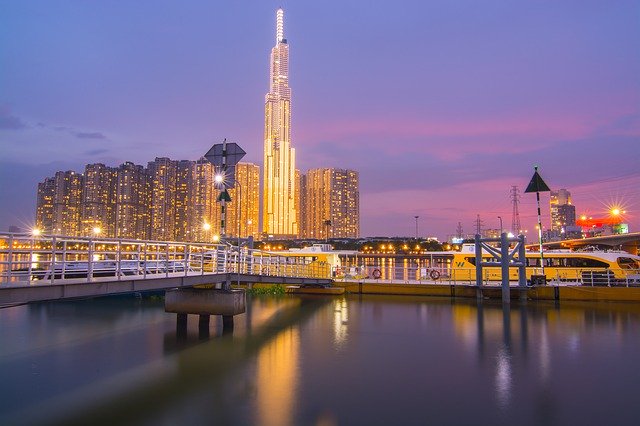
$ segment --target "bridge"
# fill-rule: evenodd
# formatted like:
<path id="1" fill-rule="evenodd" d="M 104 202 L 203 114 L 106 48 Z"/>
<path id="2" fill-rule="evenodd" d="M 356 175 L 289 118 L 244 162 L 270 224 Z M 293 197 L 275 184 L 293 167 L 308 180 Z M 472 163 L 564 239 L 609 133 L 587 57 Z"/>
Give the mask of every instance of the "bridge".
<path id="1" fill-rule="evenodd" d="M 10 305 L 39 301 L 83 298 L 209 285 L 219 288 L 229 288 L 231 283 L 246 283 L 294 284 L 304 286 L 326 286 L 331 284 L 331 269 L 328 264 L 299 257 L 295 258 L 227 244 L 214 244 L 76 237 L 0 233 L 0 307 Z"/>

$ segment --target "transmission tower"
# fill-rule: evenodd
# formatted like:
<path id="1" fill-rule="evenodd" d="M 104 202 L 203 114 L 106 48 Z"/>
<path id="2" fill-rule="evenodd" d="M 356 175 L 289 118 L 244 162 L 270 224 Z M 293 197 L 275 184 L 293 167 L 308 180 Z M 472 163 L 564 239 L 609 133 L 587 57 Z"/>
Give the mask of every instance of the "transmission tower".
<path id="1" fill-rule="evenodd" d="M 521 230 L 521 226 L 519 214 L 519 208 L 518 210 L 520 196 L 518 186 L 512 186 L 510 191 L 513 210 L 512 211 L 512 221 L 511 230 L 514 235 L 519 235 Z"/>
<path id="2" fill-rule="evenodd" d="M 478 213 L 477 218 L 475 224 L 476 230 L 476 234 L 482 235 L 482 230 L 483 222 L 480 218 L 480 216 Z"/>

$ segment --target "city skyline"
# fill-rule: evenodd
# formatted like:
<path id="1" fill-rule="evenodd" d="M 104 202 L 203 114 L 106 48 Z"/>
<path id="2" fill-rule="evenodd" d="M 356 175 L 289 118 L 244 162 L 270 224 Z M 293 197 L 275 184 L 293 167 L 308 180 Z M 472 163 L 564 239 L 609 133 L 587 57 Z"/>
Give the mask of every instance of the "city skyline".
<path id="1" fill-rule="evenodd" d="M 264 123 L 261 101 L 267 64 L 264 53 L 272 47 L 273 13 L 281 4 L 289 17 L 287 31 L 295 42 L 290 66 L 296 106 L 292 129 L 300 169 L 335 167 L 360 171 L 361 235 L 413 235 L 417 215 L 421 235 L 443 238 L 454 233 L 459 221 L 468 234 L 478 213 L 487 227 L 498 228 L 498 215 L 510 223 L 509 190 L 513 184 L 524 190 L 536 164 L 551 189 L 568 188 L 578 214 L 600 216 L 617 202 L 627 211 L 631 231 L 639 231 L 640 81 L 640 31 L 634 20 L 639 1 L 622 1 L 607 5 L 594 1 L 542 5 L 526 1 L 516 4 L 433 1 L 396 4 L 330 3 L 312 5 L 260 2 L 215 6 L 202 2 L 158 6 L 150 14 L 145 5 L 130 5 L 125 13 L 117 6 L 100 4 L 89 7 L 77 1 L 57 8 L 45 2 L 7 2 L 0 20 L 3 33 L 0 50 L 6 69 L 0 81 L 0 135 L 3 154 L 0 166 L 0 226 L 28 226 L 34 217 L 36 184 L 59 170 L 77 170 L 90 163 L 119 164 L 126 161 L 143 162 L 149 157 L 196 158 L 224 137 L 245 147 L 249 162 L 261 163 Z M 522 193 L 520 211 L 523 228 L 534 229 L 536 197 Z M 549 223 L 549 209 L 543 209 L 545 225 Z M 542 203 L 548 206 L 549 194 L 543 194 Z"/>

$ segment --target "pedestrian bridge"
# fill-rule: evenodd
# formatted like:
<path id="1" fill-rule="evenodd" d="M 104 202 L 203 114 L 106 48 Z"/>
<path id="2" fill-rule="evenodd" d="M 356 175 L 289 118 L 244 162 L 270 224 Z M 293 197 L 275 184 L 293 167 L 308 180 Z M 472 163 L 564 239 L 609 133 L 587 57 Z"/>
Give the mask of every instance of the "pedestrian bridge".
<path id="1" fill-rule="evenodd" d="M 277 254 L 225 244 L 190 243 L 54 236 L 5 233 L 0 235 L 0 306 L 4 306 L 37 301 L 92 297 L 205 285 L 228 288 L 231 283 L 263 283 L 326 286 L 331 284 L 331 267 L 326 262 Z"/>

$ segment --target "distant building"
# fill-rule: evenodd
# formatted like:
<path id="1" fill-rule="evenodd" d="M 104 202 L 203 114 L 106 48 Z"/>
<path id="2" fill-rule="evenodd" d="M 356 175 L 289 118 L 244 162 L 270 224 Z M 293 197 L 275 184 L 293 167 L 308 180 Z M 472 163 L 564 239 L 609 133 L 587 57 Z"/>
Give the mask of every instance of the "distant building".
<path id="1" fill-rule="evenodd" d="M 260 186 L 260 169 L 258 165 L 251 163 L 245 163 L 241 162 L 236 165 L 235 170 L 235 180 L 238 184 L 233 188 L 228 191 L 232 200 L 228 205 L 227 216 L 227 227 L 226 231 L 227 235 L 237 237 L 239 232 L 240 237 L 244 238 L 251 236 L 258 239 L 259 233 L 259 210 L 260 194 L 259 190 Z M 238 225 L 238 205 L 240 207 L 239 226 Z"/>
<path id="2" fill-rule="evenodd" d="M 358 172 L 351 170 L 322 168 L 309 170 L 302 179 L 302 192 L 300 197 L 303 201 L 302 205 L 301 222 L 304 226 L 302 233 L 302 238 L 358 238 L 360 231 L 359 196 L 359 179 Z"/>
<path id="3" fill-rule="evenodd" d="M 571 201 L 571 195 L 569 191 L 565 189 L 561 189 L 557 191 L 551 191 L 550 196 L 550 211 L 551 223 L 549 235 L 551 239 L 565 239 L 570 237 L 569 235 L 575 236 L 576 215 L 574 206 Z"/>
<path id="4" fill-rule="evenodd" d="M 276 45 L 271 49 L 270 64 L 270 80 L 269 91 L 265 97 L 264 160 L 263 199 L 263 229 L 265 234 L 277 237 L 296 237 L 299 232 L 299 225 L 297 221 L 296 189 L 295 168 L 295 150 L 291 145 L 291 90 L 288 83 L 289 47 L 284 35 L 283 9 L 278 9 L 276 16 Z"/>
<path id="5" fill-rule="evenodd" d="M 52 232 L 59 235 L 76 236 L 80 235 L 80 218 L 83 183 L 83 175 L 72 171 L 60 171 L 55 174 L 54 180 L 55 184 L 53 203 L 53 217 Z"/>
<path id="6" fill-rule="evenodd" d="M 220 209 L 216 201 L 217 193 L 214 186 L 214 166 L 207 160 L 203 158 L 193 163 L 193 174 L 192 197 L 190 217 L 190 236 L 189 241 L 202 242 L 211 242 L 214 235 L 220 235 Z"/>
<path id="7" fill-rule="evenodd" d="M 149 207 L 150 203 L 149 190 L 149 180 L 145 168 L 141 165 L 136 165 L 131 162 L 126 162 L 119 166 L 117 170 L 116 193 L 116 206 L 117 210 L 115 220 L 115 237 L 121 238 L 150 239 L 149 218 Z"/>
<path id="8" fill-rule="evenodd" d="M 87 236 L 94 234 L 98 231 L 99 236 L 107 236 L 111 237 L 115 236 L 116 194 L 116 181 L 117 173 L 115 169 L 100 163 L 85 165 L 84 182 L 82 194 L 80 235 Z"/>
<path id="9" fill-rule="evenodd" d="M 40 230 L 42 233 L 49 234 L 54 234 L 54 209 L 55 187 L 55 178 L 50 177 L 46 179 L 38 184 L 37 192 L 36 215 L 36 228 Z"/>

